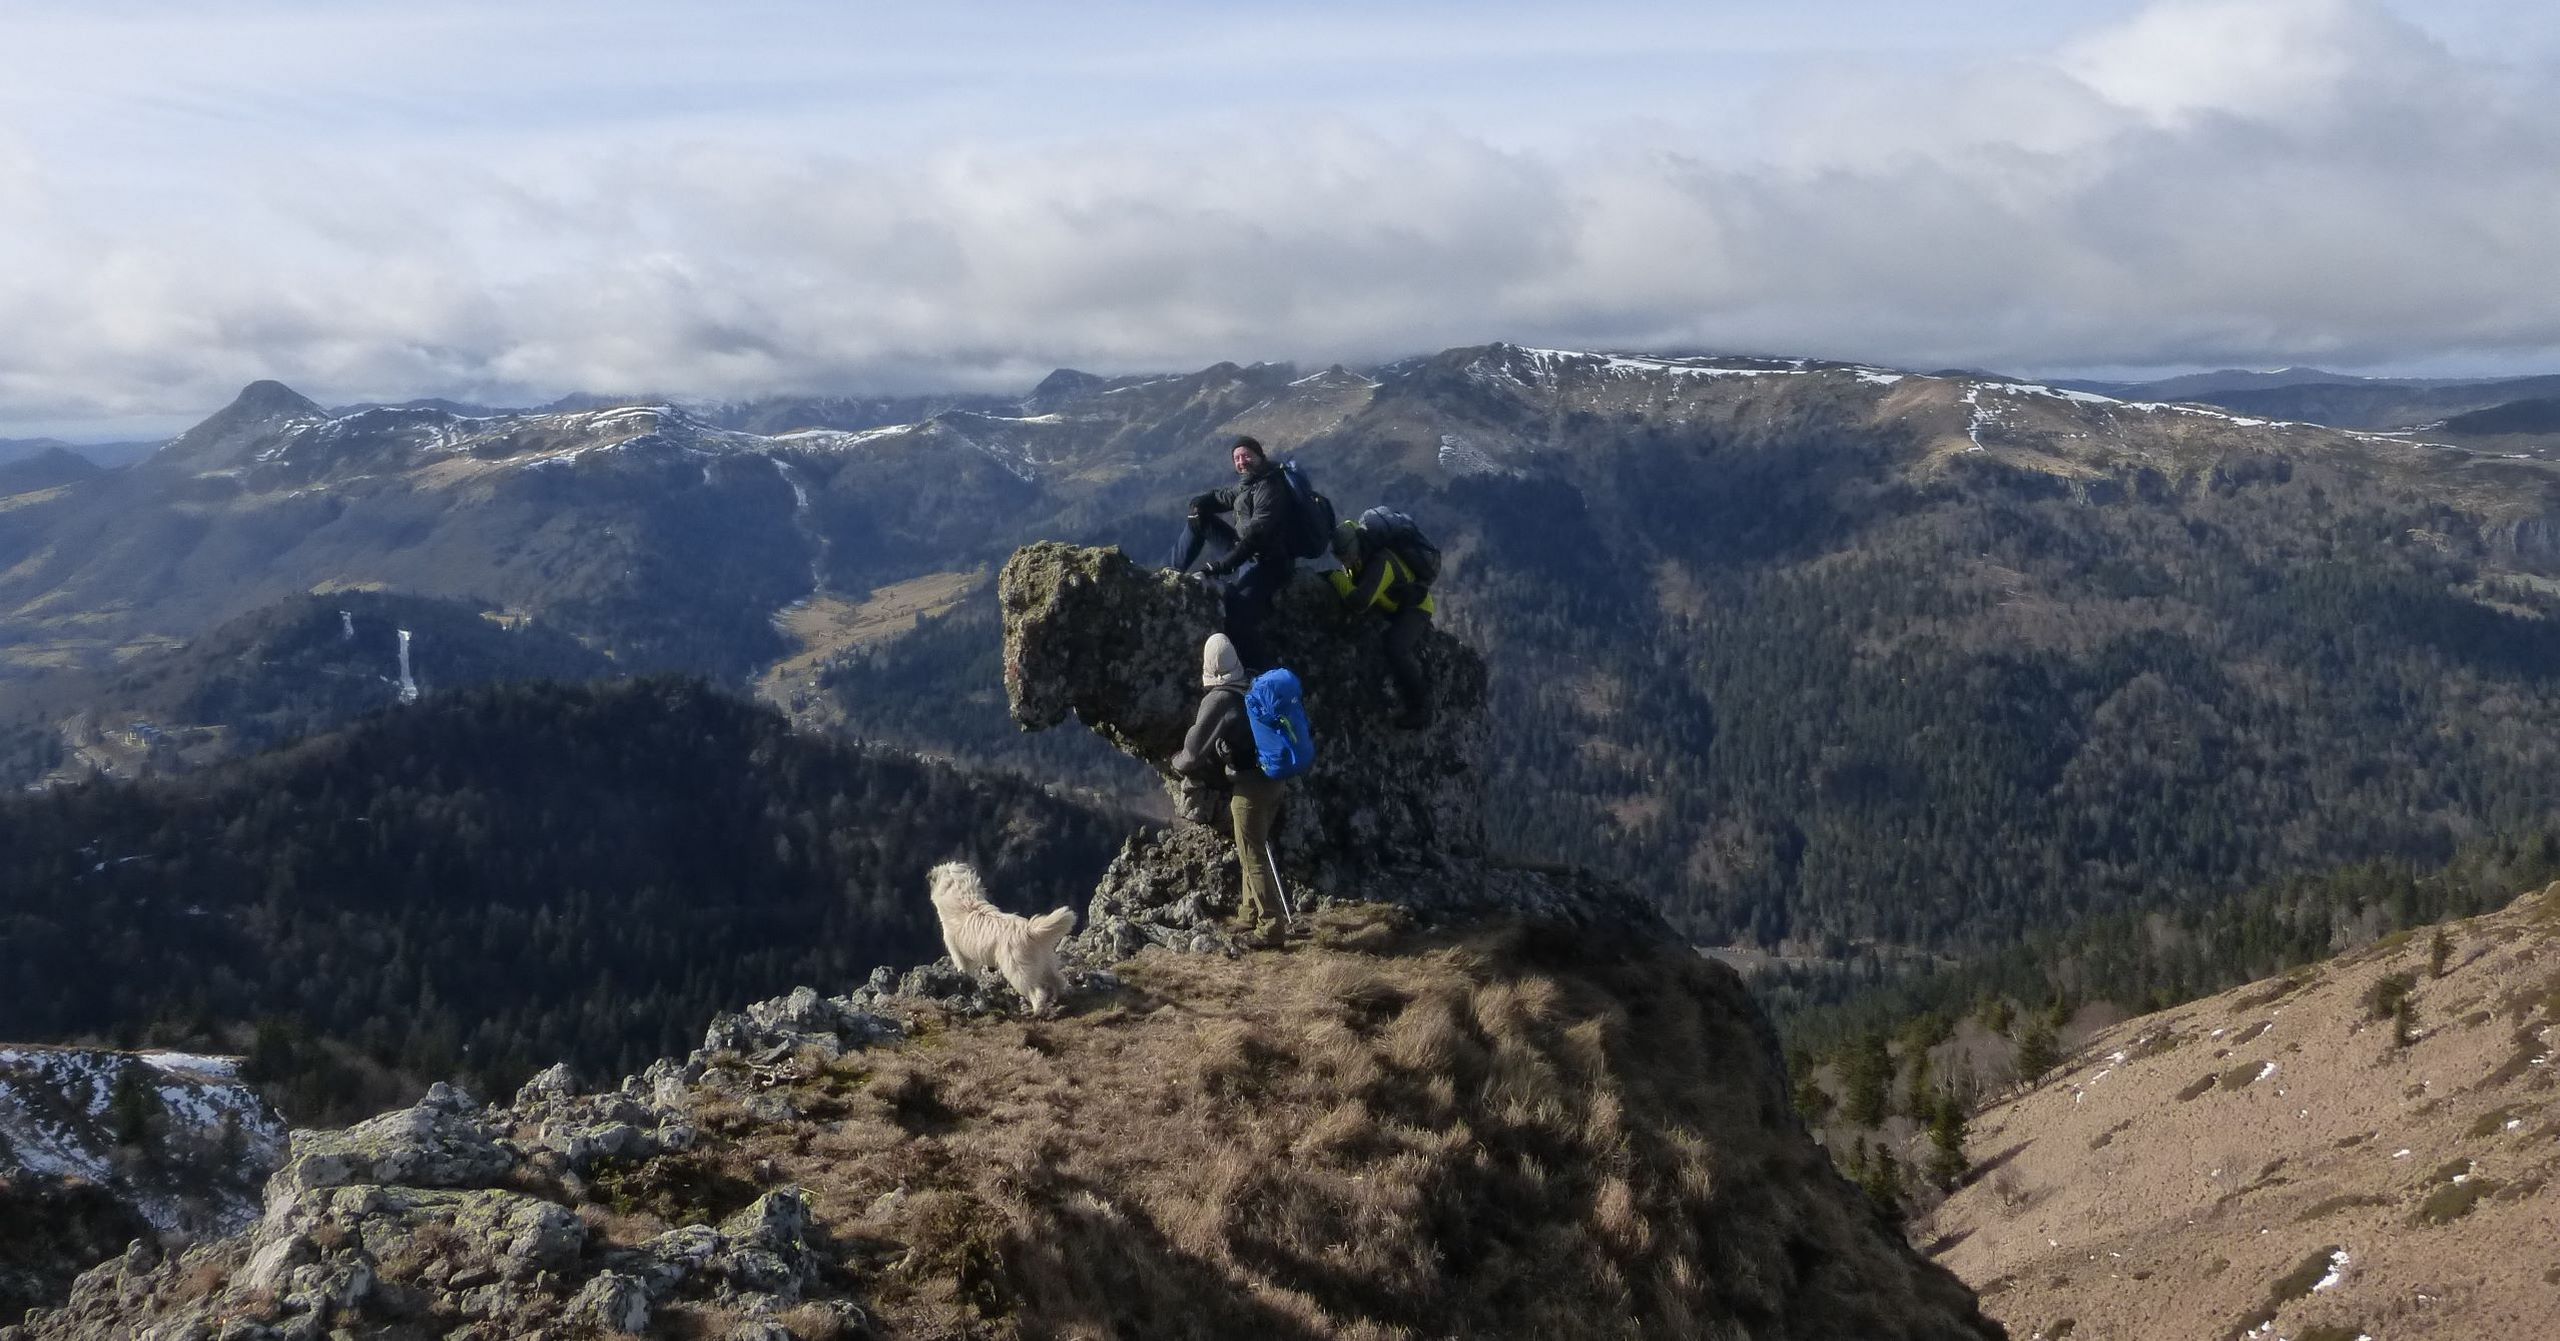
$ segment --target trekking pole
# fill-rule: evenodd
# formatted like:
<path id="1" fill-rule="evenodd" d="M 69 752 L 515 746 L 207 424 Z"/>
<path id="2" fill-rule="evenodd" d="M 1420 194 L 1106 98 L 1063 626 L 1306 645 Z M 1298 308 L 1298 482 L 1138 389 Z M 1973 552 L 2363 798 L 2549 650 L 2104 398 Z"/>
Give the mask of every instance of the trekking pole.
<path id="1" fill-rule="evenodd" d="M 1296 913 L 1284 884 L 1280 879 L 1276 857 L 1267 839 L 1264 844 L 1264 851 L 1274 890 L 1280 903 L 1285 922 L 1293 924 L 1296 920 Z"/>

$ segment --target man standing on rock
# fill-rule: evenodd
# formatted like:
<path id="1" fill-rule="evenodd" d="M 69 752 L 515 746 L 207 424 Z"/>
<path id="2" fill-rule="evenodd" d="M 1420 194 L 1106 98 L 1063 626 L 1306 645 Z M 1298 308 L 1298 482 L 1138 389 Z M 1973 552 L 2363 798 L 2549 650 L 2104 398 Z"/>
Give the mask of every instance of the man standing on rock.
<path id="1" fill-rule="evenodd" d="M 1186 573 L 1206 548 L 1213 551 L 1201 574 L 1220 583 L 1225 630 L 1246 665 L 1259 671 L 1276 664 L 1262 638 L 1260 627 L 1295 570 L 1289 537 L 1296 503 L 1280 465 L 1270 460 L 1261 442 L 1250 436 L 1236 437 L 1229 458 L 1240 483 L 1200 495 L 1190 500 L 1185 530 L 1169 566 Z"/>
<path id="2" fill-rule="evenodd" d="M 1185 797 L 1186 817 L 1204 819 L 1209 795 L 1220 790 L 1230 791 L 1229 807 L 1242 884 L 1237 922 L 1247 944 L 1271 945 L 1286 931 L 1279 883 L 1269 840 L 1286 785 L 1263 774 L 1244 699 L 1251 680 L 1230 638 L 1213 632 L 1203 645 L 1203 698 L 1185 742 L 1168 765 L 1196 791 Z"/>

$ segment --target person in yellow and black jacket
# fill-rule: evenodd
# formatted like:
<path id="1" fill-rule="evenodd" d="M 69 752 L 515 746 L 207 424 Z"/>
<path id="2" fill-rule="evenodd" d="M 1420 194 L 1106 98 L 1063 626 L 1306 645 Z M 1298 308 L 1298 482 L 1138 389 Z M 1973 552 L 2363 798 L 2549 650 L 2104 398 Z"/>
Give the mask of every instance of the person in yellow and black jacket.
<path id="1" fill-rule="evenodd" d="M 1419 730 L 1428 726 L 1432 717 L 1429 685 L 1419 661 L 1419 650 L 1437 608 L 1429 586 L 1436 574 L 1436 550 L 1427 561 L 1413 549 L 1429 550 L 1408 519 L 1384 509 L 1372 509 L 1359 520 L 1342 522 L 1336 529 L 1333 552 L 1341 567 L 1326 573 L 1352 619 L 1364 618 L 1373 612 L 1385 618 L 1384 650 L 1402 709 L 1394 724 L 1401 729 Z M 1376 524 L 1380 518 L 1392 518 L 1394 524 Z"/>

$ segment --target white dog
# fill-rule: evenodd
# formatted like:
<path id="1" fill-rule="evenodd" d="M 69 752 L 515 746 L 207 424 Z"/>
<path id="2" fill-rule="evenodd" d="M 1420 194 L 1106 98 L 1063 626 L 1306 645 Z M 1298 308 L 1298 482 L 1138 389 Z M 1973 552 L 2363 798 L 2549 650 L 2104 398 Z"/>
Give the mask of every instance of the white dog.
<path id="1" fill-rule="evenodd" d="M 1005 912 L 988 902 L 976 871 L 964 862 L 947 862 L 933 868 L 928 878 L 946 949 L 959 969 L 975 979 L 983 968 L 993 967 L 1037 1014 L 1047 1015 L 1066 990 L 1058 955 L 1058 944 L 1075 928 L 1075 910 L 1065 906 L 1033 919 Z"/>

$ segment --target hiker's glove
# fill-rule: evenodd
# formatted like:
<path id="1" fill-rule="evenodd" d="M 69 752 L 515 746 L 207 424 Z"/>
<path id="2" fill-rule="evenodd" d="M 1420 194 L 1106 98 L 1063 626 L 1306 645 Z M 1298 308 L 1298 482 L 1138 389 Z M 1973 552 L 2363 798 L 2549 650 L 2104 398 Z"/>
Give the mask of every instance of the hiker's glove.
<path id="1" fill-rule="evenodd" d="M 1190 822 L 1208 825 L 1217 822 L 1222 797 L 1215 791 L 1196 783 L 1186 783 L 1182 789 L 1177 809 L 1180 817 Z"/>
<path id="2" fill-rule="evenodd" d="M 1200 571 L 1204 576 L 1218 578 L 1227 577 L 1235 571 L 1236 563 L 1231 558 L 1218 560 L 1204 566 Z"/>

